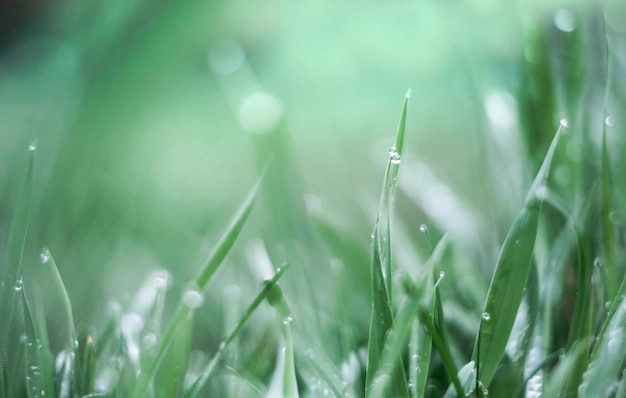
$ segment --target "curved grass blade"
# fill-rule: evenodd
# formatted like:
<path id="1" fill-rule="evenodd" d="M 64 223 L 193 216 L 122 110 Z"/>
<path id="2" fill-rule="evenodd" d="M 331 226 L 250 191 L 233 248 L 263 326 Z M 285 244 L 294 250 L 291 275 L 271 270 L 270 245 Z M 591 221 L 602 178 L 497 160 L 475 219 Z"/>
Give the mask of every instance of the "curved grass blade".
<path id="1" fill-rule="evenodd" d="M 64 285 L 53 257 L 48 249 L 44 248 L 42 254 L 43 263 L 49 275 L 47 279 L 52 287 L 54 294 L 60 300 L 61 306 L 56 314 L 64 318 L 66 329 L 65 331 L 66 335 L 63 342 L 62 350 L 57 361 L 61 361 L 62 365 L 58 379 L 58 392 L 57 396 L 60 398 L 67 398 L 72 397 L 75 392 L 75 382 L 74 375 L 76 352 L 78 346 L 74 324 L 71 302 Z"/>
<path id="2" fill-rule="evenodd" d="M 250 317 L 261 303 L 266 298 L 283 274 L 288 268 L 290 264 L 286 264 L 279 268 L 271 279 L 264 281 L 264 286 L 251 303 L 233 330 L 220 344 L 218 350 L 211 361 L 206 368 L 193 384 L 191 388 L 185 394 L 185 398 L 200 397 L 203 389 L 210 379 L 219 362 L 224 354 L 225 350 L 237 336 Z"/>
<path id="3" fill-rule="evenodd" d="M 32 315 L 28 301 L 26 297 L 25 286 L 22 290 L 22 297 L 24 324 L 24 335 L 26 374 L 26 383 L 28 398 L 55 397 L 54 375 L 52 359 L 46 339 L 41 339 L 38 332 L 42 327 L 35 327 L 36 318 Z"/>
<path id="4" fill-rule="evenodd" d="M 260 179 L 252 189 L 232 219 L 229 225 L 218 241 L 215 247 L 209 256 L 205 266 L 201 271 L 195 282 L 196 290 L 192 290 L 193 295 L 201 299 L 201 292 L 206 286 L 209 281 L 230 250 L 244 225 L 252 209 L 261 181 Z M 183 302 L 179 306 L 174 315 L 159 346 L 154 360 L 147 369 L 142 369 L 138 377 L 137 382 L 133 391 L 132 397 L 137 398 L 144 398 L 152 381 L 166 354 L 170 345 L 174 339 L 182 322 L 187 318 L 189 314 L 197 306 L 183 298 Z"/>
<path id="5" fill-rule="evenodd" d="M 384 345 L 385 336 L 393 325 L 392 298 L 390 223 L 391 209 L 403 145 L 406 120 L 406 112 L 409 96 L 407 92 L 402 111 L 395 144 L 390 151 L 390 155 L 384 180 L 379 211 L 374 228 L 374 232 L 372 236 L 372 259 L 371 264 L 372 282 L 372 311 L 370 327 L 368 350 L 368 361 L 366 375 L 366 397 L 370 396 L 371 385 L 380 366 L 380 358 Z M 401 363 L 392 376 L 394 380 L 392 394 L 403 397 L 408 397 L 407 380 Z"/>
<path id="6" fill-rule="evenodd" d="M 8 382 L 5 378 L 5 371 L 8 358 L 6 358 L 10 325 L 12 325 L 13 307 L 17 293 L 15 288 L 19 278 L 24 247 L 30 219 L 32 198 L 35 155 L 35 149 L 31 145 L 29 162 L 21 191 L 18 197 L 17 206 L 10 230 L 5 263 L 0 276 L 0 318 L 6 326 L 0 327 L 0 395 L 8 395 Z"/>
<path id="7" fill-rule="evenodd" d="M 483 315 L 476 341 L 473 357 L 477 365 L 477 382 L 488 386 L 504 353 L 521 302 L 531 266 L 540 213 L 543 201 L 542 197 L 550 170 L 552 159 L 564 125 L 562 124 L 557 131 L 542 165 L 528 193 L 524 207 L 514 222 L 506 237 L 491 281 L 483 311 Z"/>
<path id="8" fill-rule="evenodd" d="M 270 389 L 268 393 L 268 397 L 274 398 L 298 398 L 299 396 L 295 369 L 293 343 L 291 325 L 293 317 L 281 290 L 277 283 L 270 290 L 266 300 L 277 310 L 279 326 L 283 337 L 284 346 L 279 351 L 276 368 Z"/>

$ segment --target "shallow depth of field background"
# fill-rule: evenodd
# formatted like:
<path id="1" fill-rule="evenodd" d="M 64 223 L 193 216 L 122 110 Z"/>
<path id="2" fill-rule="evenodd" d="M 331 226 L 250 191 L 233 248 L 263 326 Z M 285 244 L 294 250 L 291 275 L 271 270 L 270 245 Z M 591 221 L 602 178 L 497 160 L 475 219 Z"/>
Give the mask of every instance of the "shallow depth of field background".
<path id="1" fill-rule="evenodd" d="M 611 66 L 608 135 L 616 184 L 615 224 L 625 224 L 626 199 L 620 172 L 625 167 L 624 108 L 626 89 L 626 9 L 620 2 L 560 1 L 301 1 L 170 2 L 133 0 L 3 2 L 0 44 L 0 251 L 4 251 L 30 144 L 37 143 L 35 199 L 23 269 L 26 275 L 37 265 L 40 248 L 50 247 L 69 292 L 78 324 L 99 325 L 111 301 L 128 302 L 151 271 L 165 268 L 172 275 L 172 298 L 198 270 L 227 221 L 256 180 L 268 157 L 274 158 L 273 170 L 248 225 L 206 293 L 205 321 L 196 332 L 218 339 L 223 333 L 224 295 L 234 294 L 245 304 L 258 289 L 261 278 L 272 273 L 263 251 L 274 266 L 291 262 L 290 274 L 311 275 L 309 290 L 332 293 L 334 267 L 341 263 L 330 244 L 319 239 L 315 219 L 337 227 L 354 247 L 347 266 L 353 285 L 348 305 L 362 324 L 349 325 L 356 340 L 366 339 L 369 319 L 368 248 L 384 172 L 406 90 L 411 89 L 405 146 L 396 203 L 397 267 L 414 271 L 428 255 L 428 245 L 418 227 L 425 222 L 435 240 L 448 231 L 466 261 L 481 264 L 486 277 L 492 271 L 501 242 L 562 118 L 592 138 L 582 152 L 574 143 L 559 152 L 561 157 L 598 153 L 602 132 L 607 59 Z M 551 105 L 548 124 L 530 130 L 521 121 L 535 118 L 517 99 L 529 88 L 528 71 L 535 57 L 546 57 L 550 66 L 545 95 Z M 574 171 L 557 165 L 553 179 L 566 190 L 574 177 Z M 298 277 L 286 275 L 283 288 L 296 301 Z M 578 84 L 589 95 L 572 106 L 570 88 Z M 546 54 L 533 54 L 534 35 L 540 35 Z M 321 304 L 322 318 L 336 319 L 332 304 Z M 579 45 L 568 48 L 562 44 L 575 34 Z M 606 55 L 605 27 L 612 52 Z"/>

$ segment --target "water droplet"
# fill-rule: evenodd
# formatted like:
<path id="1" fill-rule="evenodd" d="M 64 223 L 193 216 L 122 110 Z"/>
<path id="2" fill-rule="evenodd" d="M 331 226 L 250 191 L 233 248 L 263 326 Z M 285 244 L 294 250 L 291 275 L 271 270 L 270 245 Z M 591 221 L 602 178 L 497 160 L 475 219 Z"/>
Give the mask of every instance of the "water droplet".
<path id="1" fill-rule="evenodd" d="M 389 149 L 389 155 L 391 163 L 395 164 L 399 164 L 401 161 L 401 157 L 399 153 L 397 151 L 395 146 Z"/>
<path id="2" fill-rule="evenodd" d="M 596 267 L 601 267 L 602 265 L 602 260 L 598 257 L 596 257 L 593 261 L 593 265 Z"/>
<path id="3" fill-rule="evenodd" d="M 483 395 L 486 396 L 490 393 L 489 392 L 487 388 L 484 388 L 483 391 Z"/>
<path id="4" fill-rule="evenodd" d="M 287 325 L 291 323 L 293 320 L 293 316 L 292 314 L 288 314 L 283 320 L 283 324 Z"/>
<path id="5" fill-rule="evenodd" d="M 35 141 L 30 144 L 29 143 L 28 150 L 28 151 L 32 151 L 30 152 L 36 151 L 37 147 L 37 142 Z"/>
<path id="6" fill-rule="evenodd" d="M 422 224 L 419 226 L 419 230 L 423 233 L 428 233 L 428 228 L 426 224 Z"/>
<path id="7" fill-rule="evenodd" d="M 560 9 L 562 10 L 557 11 L 554 17 L 554 23 L 557 28 L 563 32 L 567 33 L 572 32 L 576 29 L 576 22 L 574 14 L 570 10 L 564 9 Z"/>
<path id="8" fill-rule="evenodd" d="M 169 273 L 165 270 L 158 270 L 153 273 L 153 284 L 155 288 L 160 289 L 167 287 L 169 280 Z"/>
<path id="9" fill-rule="evenodd" d="M 445 277 L 446 274 L 445 271 L 441 270 L 439 273 L 439 277 L 440 279 Z"/>
<path id="10" fill-rule="evenodd" d="M 612 115 L 607 115 L 605 119 L 605 124 L 608 126 L 614 126 L 614 119 Z"/>
<path id="11" fill-rule="evenodd" d="M 405 93 L 405 98 L 407 98 L 407 99 L 411 97 L 412 92 L 411 88 L 408 88 L 406 94 Z"/>
<path id="12" fill-rule="evenodd" d="M 14 287 L 15 291 L 21 291 L 23 288 L 23 281 L 21 277 L 19 278 L 18 278 Z"/>
<path id="13" fill-rule="evenodd" d="M 223 340 L 218 346 L 218 351 L 220 351 L 224 349 L 226 345 L 226 344 Z"/>
<path id="14" fill-rule="evenodd" d="M 153 333 L 149 333 L 145 335 L 143 339 L 144 345 L 148 347 L 152 347 L 156 346 L 157 342 L 157 336 Z"/>
<path id="15" fill-rule="evenodd" d="M 490 314 L 488 312 L 484 312 L 482 315 L 482 319 L 486 321 L 489 321 L 491 318 Z"/>
<path id="16" fill-rule="evenodd" d="M 560 126 L 564 128 L 569 128 L 570 126 L 569 122 L 566 118 L 562 118 L 560 121 Z"/>
<path id="17" fill-rule="evenodd" d="M 192 289 L 190 289 L 184 293 L 183 299 L 183 303 L 191 309 L 195 309 L 199 307 L 203 304 L 204 300 L 202 295 L 199 291 Z"/>
<path id="18" fill-rule="evenodd" d="M 46 264 L 50 259 L 51 256 L 50 253 L 49 249 L 47 247 L 43 247 L 39 255 L 39 259 L 42 264 Z"/>
<path id="19" fill-rule="evenodd" d="M 246 97 L 242 102 L 239 108 L 238 119 L 241 126 L 244 130 L 252 134 L 265 134 L 270 132 L 276 128 L 282 119 L 283 113 L 282 105 L 277 98 L 267 93 L 261 92 L 256 92 Z"/>

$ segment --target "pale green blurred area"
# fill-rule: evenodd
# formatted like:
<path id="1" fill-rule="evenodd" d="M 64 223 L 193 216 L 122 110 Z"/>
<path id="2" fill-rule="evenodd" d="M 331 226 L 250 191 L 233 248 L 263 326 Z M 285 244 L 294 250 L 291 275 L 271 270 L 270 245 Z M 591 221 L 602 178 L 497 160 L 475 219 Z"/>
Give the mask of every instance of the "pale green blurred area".
<path id="1" fill-rule="evenodd" d="M 294 183 L 283 187 L 298 201 L 308 192 L 327 217 L 347 230 L 365 249 L 368 244 L 389 146 L 392 142 L 406 88 L 412 88 L 406 138 L 405 157 L 419 160 L 456 191 L 470 210 L 480 215 L 489 214 L 499 198 L 481 189 L 481 181 L 491 177 L 484 154 L 489 127 L 482 99 L 495 89 L 513 95 L 520 85 L 519 66 L 524 56 L 524 23 L 551 24 L 557 10 L 570 7 L 578 19 L 597 11 L 590 1 L 536 1 L 515 3 L 500 1 L 308 1 L 152 2 L 120 0 L 105 2 L 65 1 L 42 11 L 0 54 L 0 249 L 4 247 L 26 161 L 26 146 L 36 140 L 38 148 L 35 203 L 25 264 L 36 264 L 38 247 L 50 246 L 75 304 L 78 319 L 91 319 L 90 310 L 104 308 L 110 297 L 122 299 L 132 293 L 151 270 L 166 267 L 180 284 L 193 277 L 229 218 L 257 178 L 263 155 L 256 138 L 243 129 L 238 116 L 242 100 L 255 91 L 270 92 L 281 104 L 289 135 L 282 142 L 289 153 L 285 164 Z M 230 259 L 232 275 L 217 274 L 216 290 L 232 279 L 256 287 L 260 278 L 243 256 L 245 241 L 273 227 L 261 204 Z M 520 186 L 498 210 L 512 218 L 524 194 Z M 211 50 L 218 61 L 239 65 L 233 72 L 220 74 L 208 67 Z M 246 53 L 241 65 L 228 53 L 218 53 L 225 40 Z M 506 224 L 498 224 L 485 245 L 497 242 Z M 415 227 L 425 220 L 410 212 L 407 223 Z M 520 185 L 534 170 L 519 170 Z M 623 12 L 618 2 L 606 6 Z M 554 131 L 543 132 L 549 141 Z M 513 149 L 523 156 L 524 148 Z"/>

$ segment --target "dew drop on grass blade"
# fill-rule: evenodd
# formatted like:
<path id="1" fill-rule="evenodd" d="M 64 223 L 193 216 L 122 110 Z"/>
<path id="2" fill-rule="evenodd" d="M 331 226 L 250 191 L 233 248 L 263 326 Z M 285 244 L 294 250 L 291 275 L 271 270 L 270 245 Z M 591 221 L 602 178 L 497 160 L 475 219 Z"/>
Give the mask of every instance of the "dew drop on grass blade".
<path id="1" fill-rule="evenodd" d="M 0 321 L 6 326 L 0 327 L 0 395 L 8 395 L 8 385 L 11 381 L 6 379 L 6 366 L 8 361 L 6 357 L 9 333 L 13 312 L 13 307 L 17 292 L 15 288 L 19 278 L 23 252 L 30 219 L 32 198 L 34 165 L 35 161 L 35 148 L 29 148 L 29 161 L 22 188 L 17 201 L 17 205 L 10 229 L 5 262 L 2 267 L 0 278 Z"/>
<path id="2" fill-rule="evenodd" d="M 545 189 L 553 158 L 561 133 L 565 127 L 562 123 L 556 133 L 541 167 L 529 191 L 525 201 L 524 207 L 515 220 L 504 241 L 491 282 L 483 309 L 483 313 L 488 315 L 482 317 L 476 342 L 473 357 L 477 364 L 477 383 L 488 386 L 504 353 L 524 292 L 532 261 L 541 207 L 543 202 L 541 194 Z"/>
<path id="3" fill-rule="evenodd" d="M 403 145 L 409 93 L 407 93 L 402 110 L 394 147 L 390 151 L 381 197 L 379 213 L 376 219 L 372 241 L 371 271 L 372 275 L 372 310 L 368 346 L 368 358 L 366 376 L 366 397 L 370 397 L 370 390 L 376 374 L 380 367 L 380 362 L 386 334 L 393 327 L 392 297 L 390 220 L 392 203 Z M 399 363 L 392 375 L 392 394 L 403 397 L 408 397 L 408 389 L 403 364 Z"/>
<path id="4" fill-rule="evenodd" d="M 71 398 L 75 392 L 75 386 L 74 373 L 78 344 L 74 325 L 73 314 L 70 300 L 53 257 L 47 249 L 43 249 L 46 254 L 46 258 L 43 264 L 47 274 L 47 278 L 53 290 L 54 297 L 59 301 L 60 305 L 56 316 L 61 318 L 65 322 L 64 339 L 61 351 L 57 357 L 57 361 L 62 363 L 58 376 L 58 398 Z"/>
<path id="5" fill-rule="evenodd" d="M 244 225 L 252 209 L 262 179 L 259 179 L 250 192 L 231 220 L 227 228 L 221 236 L 195 281 L 193 290 L 196 294 L 186 292 L 169 325 L 159 346 L 154 360 L 147 369 L 141 369 L 131 397 L 136 398 L 143 398 L 149 389 L 151 383 L 167 352 L 170 345 L 174 339 L 179 327 L 185 320 L 190 312 L 197 308 L 197 298 L 205 288 L 209 281 L 232 247 Z"/>

